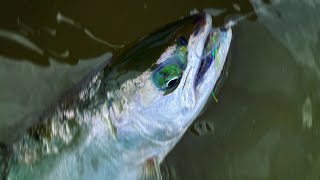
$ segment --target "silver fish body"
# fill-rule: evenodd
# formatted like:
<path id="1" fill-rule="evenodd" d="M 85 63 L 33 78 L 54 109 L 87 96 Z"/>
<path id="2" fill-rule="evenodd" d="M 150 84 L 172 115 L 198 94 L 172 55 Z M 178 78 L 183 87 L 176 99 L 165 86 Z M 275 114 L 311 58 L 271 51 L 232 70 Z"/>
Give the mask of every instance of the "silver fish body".
<path id="1" fill-rule="evenodd" d="M 87 78 L 60 100 L 55 108 L 49 113 L 42 117 L 40 123 L 28 130 L 27 134 L 14 144 L 7 147 L 7 157 L 0 161 L 6 165 L 3 171 L 7 179 L 120 179 L 161 179 L 159 165 L 168 153 L 180 139 L 188 127 L 199 114 L 218 81 L 224 66 L 232 37 L 231 28 L 223 29 L 212 27 L 212 17 L 208 14 L 198 14 L 175 22 L 142 39 L 134 46 L 118 57 L 111 66 L 106 66 Z"/>

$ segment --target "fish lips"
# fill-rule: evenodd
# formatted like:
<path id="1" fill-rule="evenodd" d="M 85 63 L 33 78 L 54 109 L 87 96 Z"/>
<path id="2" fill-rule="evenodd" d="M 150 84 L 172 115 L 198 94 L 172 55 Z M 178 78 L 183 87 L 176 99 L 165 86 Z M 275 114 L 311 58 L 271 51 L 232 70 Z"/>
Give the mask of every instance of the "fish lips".
<path id="1" fill-rule="evenodd" d="M 206 42 L 203 47 L 203 51 L 200 58 L 198 62 L 198 67 L 194 82 L 194 86 L 196 93 L 196 99 L 201 99 L 200 96 L 204 95 L 205 97 L 209 96 L 211 92 L 216 84 L 220 76 L 225 64 L 230 45 L 232 37 L 232 33 L 231 28 L 226 29 L 226 28 L 222 29 L 218 27 L 216 28 L 211 28 L 209 33 L 208 33 L 206 38 Z M 210 51 L 207 52 L 205 51 L 206 49 Z M 212 47 L 207 48 L 211 45 Z"/>
<path id="2" fill-rule="evenodd" d="M 183 76 L 180 83 L 182 92 L 181 91 L 184 103 L 186 110 L 194 109 L 191 112 L 191 116 L 196 117 L 199 113 L 203 107 L 214 88 L 220 76 L 225 63 L 226 58 L 229 48 L 231 40 L 232 34 L 231 29 L 212 28 L 212 18 L 210 14 L 205 13 L 198 16 L 197 21 L 196 28 L 189 38 L 188 45 L 188 63 Z M 219 32 L 219 47 L 214 58 L 210 58 L 204 55 L 204 51 L 206 48 L 206 44 L 208 40 L 211 41 L 213 32 Z"/>

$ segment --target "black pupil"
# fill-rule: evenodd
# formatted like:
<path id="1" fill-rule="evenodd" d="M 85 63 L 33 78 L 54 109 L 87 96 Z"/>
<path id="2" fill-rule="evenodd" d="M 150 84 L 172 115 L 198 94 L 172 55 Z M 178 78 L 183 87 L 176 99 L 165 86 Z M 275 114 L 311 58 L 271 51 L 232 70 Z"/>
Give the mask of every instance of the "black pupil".
<path id="1" fill-rule="evenodd" d="M 175 86 L 178 81 L 178 78 L 177 78 L 170 80 L 167 86 L 170 88 L 174 86 Z"/>

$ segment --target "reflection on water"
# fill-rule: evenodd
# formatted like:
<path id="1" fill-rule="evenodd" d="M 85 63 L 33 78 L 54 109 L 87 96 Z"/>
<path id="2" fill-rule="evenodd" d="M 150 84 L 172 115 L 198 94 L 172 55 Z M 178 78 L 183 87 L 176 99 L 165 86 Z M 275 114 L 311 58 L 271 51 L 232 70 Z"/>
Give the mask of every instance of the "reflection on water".
<path id="1" fill-rule="evenodd" d="M 318 110 L 320 103 L 319 83 L 320 75 L 319 32 L 320 24 L 319 1 L 315 0 L 302 1 L 296 0 L 266 0 L 236 1 L 226 0 L 222 2 L 214 1 L 160 1 L 156 2 L 142 1 L 119 1 L 111 3 L 99 1 L 58 1 L 27 1 L 2 3 L 0 10 L 0 82 L 2 86 L 0 92 L 0 140 L 4 141 L 17 135 L 19 131 L 35 121 L 40 112 L 62 92 L 71 86 L 88 72 L 110 56 L 105 52 L 120 53 L 123 46 L 169 22 L 188 14 L 194 9 L 214 8 L 213 12 L 224 12 L 214 19 L 214 24 L 221 25 L 225 18 L 233 18 L 237 15 L 244 15 L 256 10 L 256 14 L 234 26 L 234 36 L 229 55 L 231 64 L 228 77 L 218 96 L 218 103 L 211 99 L 206 110 L 197 120 L 183 138 L 163 162 L 163 175 L 169 179 L 320 179 L 320 144 L 318 137 L 320 124 Z"/>

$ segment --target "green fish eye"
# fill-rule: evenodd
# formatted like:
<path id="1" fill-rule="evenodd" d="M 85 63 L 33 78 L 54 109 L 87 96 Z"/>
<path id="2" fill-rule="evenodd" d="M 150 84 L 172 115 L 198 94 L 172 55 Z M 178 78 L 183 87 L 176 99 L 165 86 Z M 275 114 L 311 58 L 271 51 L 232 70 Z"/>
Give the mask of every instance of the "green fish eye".
<path id="1" fill-rule="evenodd" d="M 177 87 L 180 81 L 182 74 L 183 71 L 178 66 L 168 64 L 170 65 L 166 65 L 160 68 L 154 72 L 153 79 L 154 84 L 161 90 L 168 92 L 168 91 L 173 90 Z"/>
<path id="2" fill-rule="evenodd" d="M 152 78 L 153 82 L 157 88 L 163 91 L 167 94 L 173 91 L 179 84 L 184 70 L 185 70 L 187 63 L 187 46 L 185 38 L 181 37 L 178 40 L 175 52 L 172 53 L 165 61 L 160 64 L 159 63 L 153 72 Z"/>

